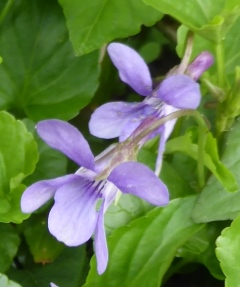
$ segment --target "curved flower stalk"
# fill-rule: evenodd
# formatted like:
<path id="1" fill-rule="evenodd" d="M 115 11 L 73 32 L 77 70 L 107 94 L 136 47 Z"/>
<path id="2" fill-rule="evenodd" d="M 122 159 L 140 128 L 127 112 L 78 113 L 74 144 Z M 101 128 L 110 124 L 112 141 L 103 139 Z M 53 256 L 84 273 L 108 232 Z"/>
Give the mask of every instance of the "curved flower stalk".
<path id="1" fill-rule="evenodd" d="M 111 43 L 108 47 L 108 53 L 114 65 L 118 69 L 121 80 L 127 84 L 140 95 L 146 97 L 141 103 L 113 102 L 105 104 L 95 110 L 92 115 L 89 124 L 90 133 L 95 136 L 107 139 L 118 137 L 120 142 L 124 141 L 127 138 L 143 123 L 145 119 L 149 117 L 158 119 L 166 116 L 180 109 L 196 109 L 199 105 L 201 97 L 199 84 L 194 81 L 214 62 L 212 56 L 207 52 L 201 55 L 193 65 L 188 69 L 188 75 L 178 74 L 173 74 L 169 76 L 154 90 L 150 72 L 148 67 L 140 55 L 133 49 L 123 44 L 117 43 Z M 172 131 L 175 124 L 176 120 L 171 120 L 162 126 L 155 132 L 146 137 L 140 144 L 140 146 L 149 139 L 157 135 L 161 134 L 156 165 L 155 173 L 159 175 L 161 167 L 163 153 L 165 148 L 165 144 Z M 191 78 L 192 73 L 195 76 Z"/>
<path id="2" fill-rule="evenodd" d="M 37 131 L 40 136 L 49 146 L 60 151 L 82 167 L 74 174 L 67 175 L 53 179 L 40 181 L 32 185 L 25 190 L 21 199 L 21 207 L 23 212 L 30 213 L 36 210 L 51 198 L 54 198 L 54 204 L 50 212 L 48 219 L 48 225 L 50 233 L 54 235 L 58 240 L 63 242 L 69 246 L 76 246 L 84 243 L 95 233 L 94 241 L 98 272 L 100 274 L 104 272 L 106 268 L 108 260 L 108 253 L 104 225 L 104 214 L 111 202 L 115 199 L 118 189 L 124 193 L 130 193 L 146 200 L 155 205 L 160 206 L 166 205 L 169 200 L 169 195 L 166 187 L 156 176 L 151 170 L 142 164 L 132 161 L 134 152 L 123 147 L 121 143 L 114 147 L 110 147 L 94 159 L 93 155 L 87 142 L 79 131 L 71 125 L 63 121 L 57 120 L 46 120 L 38 123 L 37 127 Z"/>

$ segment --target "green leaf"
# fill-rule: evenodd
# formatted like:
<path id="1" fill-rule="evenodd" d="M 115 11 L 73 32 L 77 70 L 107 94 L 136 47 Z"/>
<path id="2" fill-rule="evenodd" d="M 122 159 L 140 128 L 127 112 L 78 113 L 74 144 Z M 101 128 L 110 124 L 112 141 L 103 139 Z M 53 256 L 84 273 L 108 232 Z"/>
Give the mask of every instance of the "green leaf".
<path id="1" fill-rule="evenodd" d="M 20 206 L 20 201 L 23 193 L 26 188 L 26 186 L 21 184 L 20 185 L 13 189 L 11 191 L 7 196 L 0 198 L 0 222 L 9 223 L 11 222 L 19 224 L 20 223 L 24 220 L 26 219 L 31 215 L 22 213 Z"/>
<path id="2" fill-rule="evenodd" d="M 163 208 L 156 208 L 148 213 L 147 215 L 136 220 L 125 226 L 114 231 L 108 239 L 109 252 L 110 254 L 108 267 L 106 271 L 103 275 L 99 276 L 96 271 L 96 264 L 95 257 L 92 261 L 91 268 L 85 287 L 96 286 L 109 286 L 113 287 L 126 286 L 130 287 L 139 286 L 159 287 L 165 273 L 174 257 L 178 248 L 183 245 L 186 240 L 203 227 L 203 225 L 195 224 L 190 220 L 191 211 L 197 197 L 189 197 L 187 198 L 174 200 L 167 206 Z"/>
<path id="3" fill-rule="evenodd" d="M 39 214 L 35 215 L 32 215 L 30 219 L 24 222 L 24 228 L 23 232 L 27 243 L 29 246 L 35 262 L 38 263 L 44 263 L 42 264 L 48 263 L 54 260 L 60 253 L 63 249 L 64 245 L 56 240 L 49 232 L 47 225 L 47 219 L 45 214 Z"/>
<path id="4" fill-rule="evenodd" d="M 97 89 L 99 72 L 98 65 L 98 53 L 96 52 L 82 57 L 76 58 L 69 41 L 64 16 L 59 6 L 56 1 L 38 0 L 33 1 L 21 0 L 16 0 L 1 26 L 0 40 L 1 54 L 4 60 L 0 67 L 0 79 L 1 83 L 0 96 L 0 109 L 5 109 L 10 110 L 21 118 L 27 116 L 36 121 L 47 118 L 58 118 L 69 120 L 78 114 L 80 110 L 88 104 Z M 2 0 L 0 7 L 4 4 Z"/>
<path id="5" fill-rule="evenodd" d="M 240 287 L 240 267 L 239 263 L 240 251 L 239 247 L 240 245 L 240 235 L 239 231 L 240 229 L 240 215 L 232 222 L 231 226 L 223 230 L 222 234 L 218 238 L 216 242 L 217 246 L 216 253 L 223 271 L 226 277 L 225 286 L 228 287 Z"/>
<path id="6" fill-rule="evenodd" d="M 216 278 L 220 280 L 224 280 L 224 276 L 220 267 L 220 265 L 215 253 L 216 246 L 215 242 L 217 238 L 220 234 L 225 223 L 219 222 L 212 222 L 214 223 L 209 223 L 205 225 L 203 229 L 193 235 L 178 251 L 176 256 L 183 258 L 181 262 L 187 263 L 196 262 L 200 263 L 206 266 L 212 275 Z"/>
<path id="7" fill-rule="evenodd" d="M 160 20 L 163 14 L 144 4 L 140 1 L 128 0 L 110 0 L 112 1 L 104 0 L 87 1 L 67 0 L 59 0 L 59 2 L 63 8 L 64 13 L 67 20 L 67 25 L 72 43 L 76 54 L 80 55 L 88 53 L 117 38 L 124 38 L 136 34 L 140 32 L 141 25 L 152 26 L 156 21 Z"/>
<path id="8" fill-rule="evenodd" d="M 62 253 L 51 263 L 43 265 L 39 264 L 35 266 L 32 262 L 29 266 L 24 266 L 24 269 L 20 270 L 20 269 L 11 268 L 8 272 L 8 277 L 20 283 L 25 287 L 50 287 L 50 282 L 53 282 L 60 287 L 79 287 L 84 281 L 85 277 L 84 272 L 86 256 L 85 245 L 81 245 L 83 246 L 68 248 L 70 247 L 65 247 Z"/>
<path id="9" fill-rule="evenodd" d="M 0 272 L 5 272 L 10 266 L 14 257 L 16 254 L 20 243 L 20 239 L 14 227 L 8 224 L 6 224 L 0 223 L 0 239 L 1 237 L 0 244 Z M 1 278 L 0 281 L 1 282 Z"/>
<path id="10" fill-rule="evenodd" d="M 220 160 L 218 154 L 217 143 L 210 132 L 208 132 L 205 145 L 204 156 L 203 160 L 205 165 L 215 176 L 219 181 L 228 191 L 233 192 L 237 190 L 238 186 L 235 178 L 233 175 L 225 166 Z M 171 154 L 176 152 L 180 152 L 186 154 L 196 160 L 198 159 L 198 145 L 194 143 L 193 134 L 194 130 L 190 131 L 190 129 L 185 135 L 173 139 L 167 142 L 165 153 L 167 154 L 169 153 Z"/>
<path id="11" fill-rule="evenodd" d="M 190 1 L 186 0 L 182 1 L 174 0 L 143 0 L 143 2 L 153 7 L 159 11 L 164 13 L 170 15 L 175 18 L 181 23 L 187 26 L 188 28 L 204 38 L 219 43 L 240 15 L 240 6 L 238 1 L 234 0 L 222 0 L 218 1 L 210 0 L 206 1 L 198 0 L 194 0 Z"/>
<path id="12" fill-rule="evenodd" d="M 7 276 L 6 276 L 2 274 L 0 274 L 0 286 L 3 287 L 21 287 L 20 285 L 8 279 Z"/>
<path id="13" fill-rule="evenodd" d="M 239 214 L 240 210 L 240 204 L 239 206 L 240 198 L 240 190 L 238 187 L 238 191 L 234 193 L 228 193 L 223 187 L 216 179 L 215 177 L 211 176 L 208 181 L 206 186 L 205 186 L 198 199 L 192 215 L 195 222 L 208 222 L 218 220 L 222 220 L 233 219 Z M 240 147 L 239 143 L 240 133 L 240 123 L 238 119 L 231 130 L 227 134 L 225 141 L 225 147 L 221 161 L 232 173 L 235 177 L 239 187 L 240 185 Z"/>
<path id="14" fill-rule="evenodd" d="M 38 159 L 37 146 L 31 133 L 27 132 L 26 128 L 22 122 L 14 119 L 11 115 L 5 112 L 0 112 L 0 132 L 1 136 L 0 147 L 0 216 L 0 222 L 11 222 L 20 223 L 27 215 L 22 214 L 19 203 L 22 193 L 26 186 L 20 184 L 25 177 L 33 172 Z"/>
<path id="15" fill-rule="evenodd" d="M 119 201 L 115 204 L 114 203 L 110 206 L 105 214 L 104 220 L 105 224 L 106 232 L 108 235 L 110 234 L 116 229 L 120 227 L 125 226 L 128 224 L 133 220 L 146 214 L 147 212 L 153 208 L 153 206 L 149 203 L 135 196 L 134 196 L 127 194 L 122 194 Z"/>

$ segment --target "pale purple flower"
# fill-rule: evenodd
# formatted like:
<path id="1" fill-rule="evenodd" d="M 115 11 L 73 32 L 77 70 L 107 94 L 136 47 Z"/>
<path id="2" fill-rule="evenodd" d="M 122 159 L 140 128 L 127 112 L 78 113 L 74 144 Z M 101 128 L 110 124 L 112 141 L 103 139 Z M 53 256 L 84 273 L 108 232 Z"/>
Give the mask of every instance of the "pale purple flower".
<path id="1" fill-rule="evenodd" d="M 53 287 L 58 287 L 56 284 L 52 283 L 50 283 L 50 286 Z"/>
<path id="2" fill-rule="evenodd" d="M 74 174 L 67 175 L 53 179 L 40 181 L 27 188 L 23 194 L 21 201 L 22 212 L 29 213 L 33 212 L 48 201 L 50 198 L 54 198 L 54 204 L 49 214 L 48 223 L 49 230 L 58 240 L 63 242 L 69 246 L 76 246 L 84 243 L 94 234 L 94 241 L 98 272 L 100 274 L 104 272 L 106 268 L 108 260 L 108 253 L 104 225 L 104 213 L 116 196 L 118 189 L 124 193 L 130 193 L 146 200 L 155 205 L 160 206 L 166 205 L 169 200 L 169 196 L 167 188 L 156 176 L 151 170 L 142 164 L 132 161 L 128 161 L 128 154 L 124 160 L 125 154 L 118 153 L 111 147 L 95 158 L 94 157 L 87 142 L 79 131 L 71 125 L 63 121 L 57 120 L 46 120 L 38 123 L 37 127 L 37 131 L 40 136 L 49 146 L 60 151 L 78 164 L 81 168 Z M 113 156 L 117 163 L 113 163 Z"/>
<path id="3" fill-rule="evenodd" d="M 149 117 L 161 118 L 170 114 L 179 109 L 196 109 L 199 105 L 201 97 L 199 85 L 191 77 L 181 74 L 176 74 L 168 77 L 154 90 L 150 72 L 148 67 L 140 55 L 133 49 L 123 44 L 117 43 L 111 43 L 108 47 L 108 53 L 113 63 L 118 70 L 121 80 L 127 84 L 140 95 L 146 97 L 141 103 L 113 102 L 105 104 L 96 109 L 92 115 L 89 124 L 89 128 L 92 135 L 102 138 L 108 139 L 118 137 L 120 142 L 128 138 L 145 119 Z M 161 134 L 155 173 L 159 174 L 161 167 L 162 157 L 166 142 L 172 131 L 175 124 L 176 120 L 174 119 L 161 126 L 158 131 L 146 138 L 146 140 L 158 134 Z M 208 66 L 201 62 L 198 66 L 198 75 L 200 70 L 203 72 Z"/>

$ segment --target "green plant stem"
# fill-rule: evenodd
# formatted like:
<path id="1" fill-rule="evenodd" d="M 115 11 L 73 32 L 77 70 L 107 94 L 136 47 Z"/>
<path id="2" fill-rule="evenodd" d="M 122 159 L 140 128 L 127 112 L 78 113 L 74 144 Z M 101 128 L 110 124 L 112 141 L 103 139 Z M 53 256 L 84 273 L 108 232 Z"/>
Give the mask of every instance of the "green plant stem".
<path id="1" fill-rule="evenodd" d="M 218 79 L 218 85 L 221 87 L 225 86 L 224 85 L 224 52 L 223 41 L 222 41 L 216 45 L 216 59 L 217 63 Z"/>
<path id="2" fill-rule="evenodd" d="M 204 150 L 206 139 L 207 133 L 209 129 L 209 127 L 207 123 L 199 112 L 195 110 L 179 110 L 163 118 L 156 120 L 157 121 L 147 123 L 144 127 L 144 124 L 136 133 L 124 142 L 126 145 L 133 146 L 137 146 L 145 137 L 153 132 L 157 129 L 162 125 L 171 120 L 181 117 L 186 116 L 190 116 L 194 117 L 197 122 L 199 127 L 198 150 L 198 157 L 197 168 L 198 174 L 199 184 L 201 188 L 203 187 L 205 183 L 204 168 Z"/>

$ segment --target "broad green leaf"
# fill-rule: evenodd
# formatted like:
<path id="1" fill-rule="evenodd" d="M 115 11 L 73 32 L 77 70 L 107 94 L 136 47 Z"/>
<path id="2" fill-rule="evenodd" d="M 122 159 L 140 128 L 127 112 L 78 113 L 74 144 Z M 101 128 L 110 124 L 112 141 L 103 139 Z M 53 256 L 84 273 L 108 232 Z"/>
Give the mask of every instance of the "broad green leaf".
<path id="1" fill-rule="evenodd" d="M 95 257 L 92 261 L 91 268 L 85 287 L 96 286 L 109 286 L 113 287 L 126 286 L 131 287 L 140 286 L 159 287 L 165 273 L 174 257 L 178 248 L 184 244 L 193 234 L 203 227 L 203 225 L 195 224 L 190 220 L 191 211 L 197 197 L 189 197 L 187 198 L 174 200 L 167 206 L 163 208 L 155 208 L 144 216 L 132 222 L 128 225 L 114 231 L 108 239 L 108 245 L 110 254 L 108 267 L 106 271 L 103 275 L 99 276 L 96 271 L 96 264 Z"/>
<path id="2" fill-rule="evenodd" d="M 65 247 L 62 253 L 51 263 L 45 265 L 39 264 L 35 265 L 32 263 L 28 266 L 24 266 L 24 269 L 20 270 L 19 269 L 11 268 L 8 272 L 8 277 L 18 282 L 25 287 L 50 287 L 50 282 L 53 282 L 60 287 L 77 287 L 82 286 L 85 278 L 84 271 L 85 266 L 86 256 L 85 245 L 81 245 L 83 246 L 68 248 L 70 247 Z"/>
<path id="3" fill-rule="evenodd" d="M 43 263 L 43 264 L 51 262 L 58 256 L 63 249 L 64 245 L 56 240 L 49 232 L 47 225 L 47 219 L 45 214 L 39 214 L 35 215 L 32 215 L 30 219 L 24 222 L 23 232 L 27 243 L 29 246 L 31 252 L 36 263 Z"/>
<path id="4" fill-rule="evenodd" d="M 3 287 L 21 287 L 20 285 L 15 282 L 8 279 L 7 276 L 6 276 L 2 274 L 0 274 L 0 286 Z"/>
<path id="5" fill-rule="evenodd" d="M 221 235 L 216 242 L 217 246 L 216 253 L 223 271 L 226 277 L 225 286 L 228 287 L 240 287 L 240 267 L 239 263 L 240 251 L 239 247 L 240 245 L 240 216 L 238 216 L 232 223 L 230 227 L 224 229 Z"/>
<path id="6" fill-rule="evenodd" d="M 100 0 L 88 1 L 66 0 L 59 0 L 59 2 L 63 8 L 64 13 L 67 20 L 67 25 L 72 43 L 76 54 L 80 55 L 88 53 L 117 38 L 124 38 L 136 34 L 140 32 L 141 25 L 152 26 L 156 21 L 160 20 L 163 14 L 146 5 L 142 1 L 128 0 Z"/>
<path id="7" fill-rule="evenodd" d="M 83 57 L 76 58 L 69 41 L 64 16 L 59 6 L 56 1 L 38 0 L 33 1 L 21 0 L 16 0 L 3 22 L 1 26 L 0 37 L 1 56 L 3 57 L 3 62 L 0 66 L 0 80 L 1 84 L 0 95 L 0 109 L 5 109 L 10 110 L 17 115 L 21 117 L 27 116 L 36 121 L 46 118 L 59 118 L 67 120 L 72 118 L 78 114 L 80 109 L 87 105 L 97 89 L 99 72 L 98 65 L 98 53 L 95 52 Z M 0 4 L 0 10 L 4 3 L 3 0 Z"/>
<path id="8" fill-rule="evenodd" d="M 16 254 L 20 243 L 20 239 L 14 226 L 7 224 L 0 223 L 0 239 L 1 237 L 0 244 L 0 272 L 5 272 L 10 266 L 14 257 Z M 1 282 L 1 278 L 0 281 Z"/>
<path id="9" fill-rule="evenodd" d="M 181 23 L 187 26 L 187 27 L 208 40 L 213 41 L 218 43 L 222 41 L 222 39 L 227 33 L 230 28 L 240 15 L 240 4 L 235 0 L 221 0 L 216 2 L 215 0 L 194 0 L 190 1 L 186 0 L 182 1 L 174 0 L 143 0 L 143 2 L 153 7 L 159 11 L 169 15 L 177 19 Z"/>
<path id="10" fill-rule="evenodd" d="M 1 133 L 0 149 L 0 222 L 11 222 L 20 223 L 23 219 L 27 218 L 27 215 L 22 214 L 19 203 L 22 193 L 26 186 L 20 184 L 25 177 L 33 172 L 38 159 L 37 146 L 31 133 L 27 132 L 26 128 L 22 122 L 14 119 L 11 115 L 5 112 L 0 112 L 0 135 Z"/>
<path id="11" fill-rule="evenodd" d="M 220 160 L 218 155 L 217 142 L 213 137 L 210 132 L 207 135 L 207 137 L 205 145 L 203 161 L 205 166 L 210 170 L 224 187 L 229 191 L 236 191 L 238 187 L 236 180 L 232 174 L 224 165 Z M 165 152 L 166 154 L 170 153 L 171 154 L 176 152 L 180 152 L 186 154 L 196 160 L 198 160 L 198 145 L 194 143 L 193 134 L 190 130 L 188 133 L 183 136 L 178 137 L 171 140 L 167 143 Z"/>
<path id="12" fill-rule="evenodd" d="M 240 190 L 238 187 L 238 191 L 234 193 L 228 193 L 218 181 L 214 176 L 211 176 L 208 181 L 206 186 L 205 186 L 198 199 L 192 215 L 195 222 L 208 222 L 218 220 L 222 220 L 233 219 L 239 214 L 240 210 Z M 233 127 L 228 133 L 225 140 L 225 148 L 221 160 L 226 167 L 230 170 L 235 177 L 239 187 L 240 185 L 240 146 L 239 142 L 240 134 L 240 123 L 238 119 Z"/>

